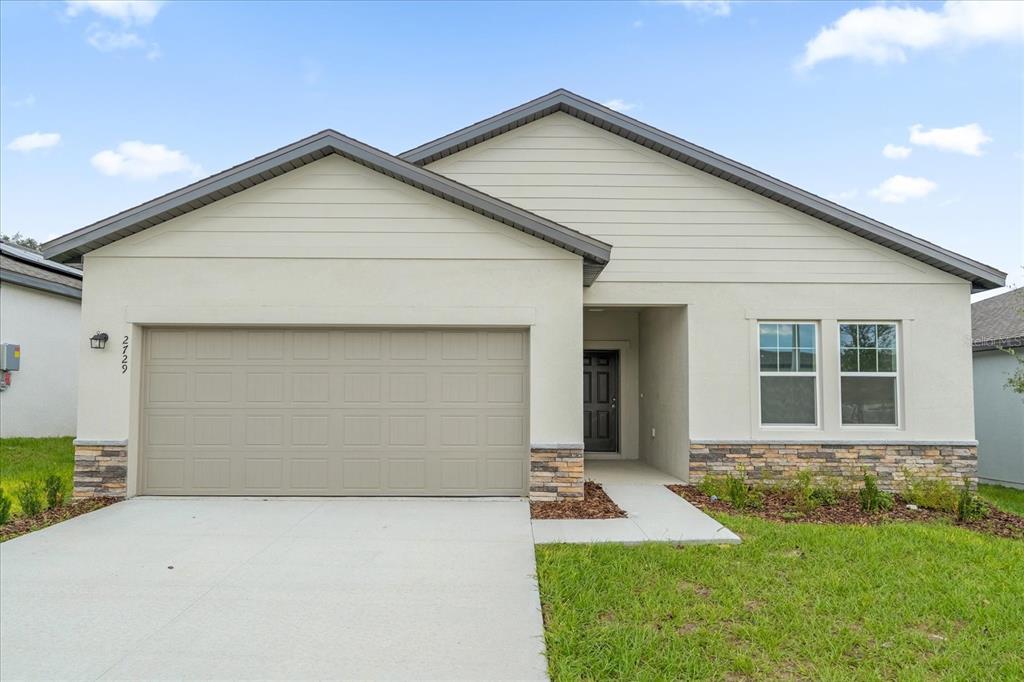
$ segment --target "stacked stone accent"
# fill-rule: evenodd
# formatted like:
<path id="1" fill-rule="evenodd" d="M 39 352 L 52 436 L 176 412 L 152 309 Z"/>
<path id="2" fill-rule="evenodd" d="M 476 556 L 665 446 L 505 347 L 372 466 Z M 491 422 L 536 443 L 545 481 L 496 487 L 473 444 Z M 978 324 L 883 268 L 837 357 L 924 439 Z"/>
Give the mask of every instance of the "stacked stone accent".
<path id="1" fill-rule="evenodd" d="M 767 442 L 706 443 L 692 442 L 690 446 L 690 482 L 695 485 L 706 475 L 741 475 L 748 480 L 769 484 L 781 484 L 793 479 L 802 470 L 810 470 L 816 478 L 834 477 L 856 485 L 867 472 L 877 477 L 880 488 L 890 491 L 900 491 L 904 485 L 907 471 L 915 478 L 944 479 L 957 487 L 968 486 L 972 488 L 977 485 L 977 453 L 975 445 L 955 443 L 862 443 L 838 442 L 801 443 Z"/>
<path id="2" fill-rule="evenodd" d="M 127 493 L 127 443 L 123 441 L 75 441 L 74 500 L 93 497 L 125 497 Z"/>
<path id="3" fill-rule="evenodd" d="M 580 499 L 584 498 L 583 444 L 576 445 L 535 445 L 531 447 L 530 460 L 530 501 L 558 501 Z"/>

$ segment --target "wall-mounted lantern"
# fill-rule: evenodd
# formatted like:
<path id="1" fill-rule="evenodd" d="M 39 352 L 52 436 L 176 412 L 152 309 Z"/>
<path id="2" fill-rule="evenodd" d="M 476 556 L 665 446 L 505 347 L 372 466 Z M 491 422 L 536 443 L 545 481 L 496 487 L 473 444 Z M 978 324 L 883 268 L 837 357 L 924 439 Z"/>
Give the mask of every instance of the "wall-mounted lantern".
<path id="1" fill-rule="evenodd" d="M 93 349 L 104 349 L 109 338 L 108 334 L 103 332 L 98 332 L 90 338 L 90 347 Z"/>

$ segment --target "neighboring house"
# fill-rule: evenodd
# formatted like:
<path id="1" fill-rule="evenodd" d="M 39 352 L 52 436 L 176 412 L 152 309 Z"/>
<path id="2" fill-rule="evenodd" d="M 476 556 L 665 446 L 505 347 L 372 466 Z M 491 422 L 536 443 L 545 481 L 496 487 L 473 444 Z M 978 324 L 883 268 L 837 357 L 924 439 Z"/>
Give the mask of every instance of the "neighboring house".
<path id="1" fill-rule="evenodd" d="M 110 334 L 110 347 L 91 351 L 83 335 L 77 456 L 78 494 L 369 495 L 530 495 L 534 500 L 582 496 L 586 456 L 636 458 L 692 482 L 711 472 L 738 471 L 770 481 L 792 476 L 802 468 L 858 480 L 869 469 L 891 488 L 905 467 L 970 483 L 976 472 L 971 376 L 970 292 L 1003 286 L 1004 273 L 829 202 L 562 89 L 396 157 L 327 130 L 49 242 L 43 252 L 62 262 L 83 261 L 90 282 L 84 297 L 84 326 Z"/>
<path id="2" fill-rule="evenodd" d="M 978 444 L 978 477 L 987 482 L 1024 488 L 1024 395 L 1015 392 L 1007 386 L 1008 380 L 1020 365 L 1018 359 L 1024 352 L 1024 289 L 1017 289 L 974 303 L 972 308 L 975 419 Z"/>
<path id="3" fill-rule="evenodd" d="M 0 394 L 0 437 L 68 436 L 76 433 L 78 366 L 82 288 L 82 271 L 44 259 L 41 254 L 0 241 L 0 343 L 20 345 L 20 369 L 9 372 L 10 384 Z"/>

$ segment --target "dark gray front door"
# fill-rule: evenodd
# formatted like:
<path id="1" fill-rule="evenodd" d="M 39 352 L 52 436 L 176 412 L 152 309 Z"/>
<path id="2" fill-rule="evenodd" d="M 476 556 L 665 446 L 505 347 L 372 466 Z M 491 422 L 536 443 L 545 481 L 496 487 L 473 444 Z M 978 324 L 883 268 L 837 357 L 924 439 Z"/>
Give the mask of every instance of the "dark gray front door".
<path id="1" fill-rule="evenodd" d="M 619 447 L 619 423 L 617 406 L 619 385 L 619 351 L 589 351 L 584 351 L 583 365 L 584 379 L 584 432 L 585 450 L 592 452 L 617 452 Z"/>

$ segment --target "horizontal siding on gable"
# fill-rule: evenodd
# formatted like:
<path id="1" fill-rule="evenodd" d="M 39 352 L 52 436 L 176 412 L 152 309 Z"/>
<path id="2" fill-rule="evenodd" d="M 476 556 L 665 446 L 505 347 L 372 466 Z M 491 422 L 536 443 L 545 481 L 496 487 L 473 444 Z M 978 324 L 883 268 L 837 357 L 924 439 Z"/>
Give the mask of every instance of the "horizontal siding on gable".
<path id="1" fill-rule="evenodd" d="M 90 257 L 206 258 L 412 259 L 447 260 L 481 259 L 572 260 L 579 257 L 553 245 L 342 158 L 329 156 L 98 250 Z"/>
<path id="2" fill-rule="evenodd" d="M 694 168 L 562 113 L 555 113 L 430 164 L 432 170 L 614 245 L 611 262 L 599 277 L 600 282 L 642 282 L 673 281 L 911 283 L 960 281 L 953 277 Z"/>

